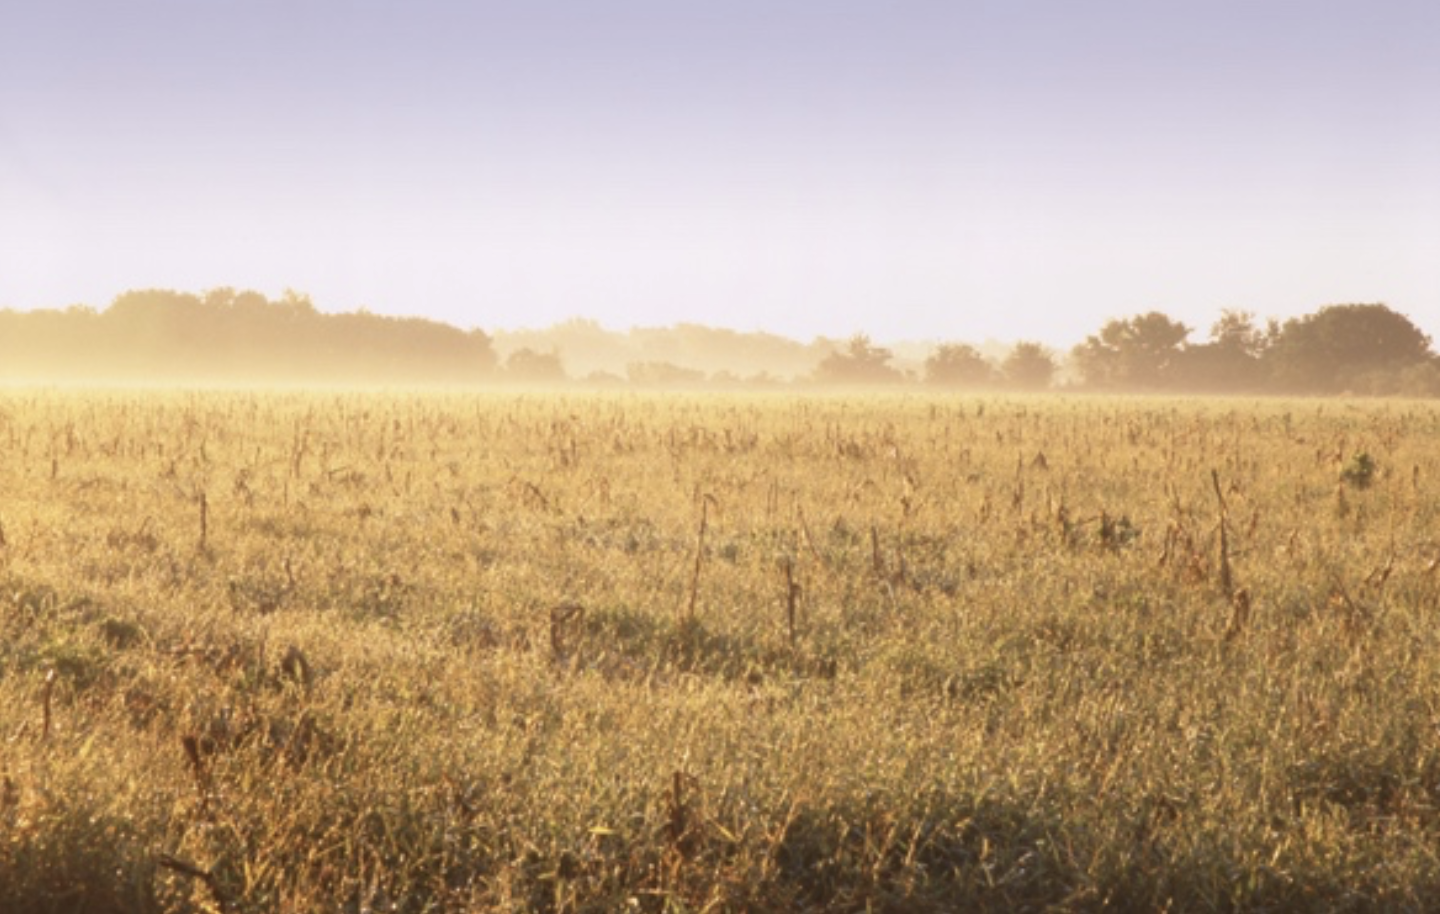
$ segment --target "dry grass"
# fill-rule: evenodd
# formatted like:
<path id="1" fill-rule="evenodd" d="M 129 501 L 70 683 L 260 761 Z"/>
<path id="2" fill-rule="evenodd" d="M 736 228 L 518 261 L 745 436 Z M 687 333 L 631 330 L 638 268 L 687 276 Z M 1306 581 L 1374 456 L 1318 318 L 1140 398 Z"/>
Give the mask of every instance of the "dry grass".
<path id="1" fill-rule="evenodd" d="M 1434 619 L 1440 594 L 1440 410 L 1420 404 L 1123 400 L 67 393 L 11 391 L 0 397 L 0 903 L 4 912 L 650 910 L 1426 909 L 1440 893 L 1440 646 Z"/>

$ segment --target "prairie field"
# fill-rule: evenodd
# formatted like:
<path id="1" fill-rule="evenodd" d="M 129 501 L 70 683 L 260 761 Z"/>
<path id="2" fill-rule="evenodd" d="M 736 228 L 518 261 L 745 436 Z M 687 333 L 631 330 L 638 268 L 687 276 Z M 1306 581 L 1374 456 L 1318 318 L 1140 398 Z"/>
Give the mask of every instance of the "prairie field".
<path id="1" fill-rule="evenodd" d="M 196 392 L 17 390 L 0 391 L 0 912 L 1056 910 L 1423 910 L 1440 896 L 1440 406 L 1416 402 L 897 396 Z"/>

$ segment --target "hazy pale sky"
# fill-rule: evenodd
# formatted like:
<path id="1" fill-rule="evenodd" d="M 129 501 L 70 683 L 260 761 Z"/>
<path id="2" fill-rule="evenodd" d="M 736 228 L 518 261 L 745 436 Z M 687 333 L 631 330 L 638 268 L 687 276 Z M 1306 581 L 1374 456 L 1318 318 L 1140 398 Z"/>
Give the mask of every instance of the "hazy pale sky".
<path id="1" fill-rule="evenodd" d="M 320 309 L 427 315 L 470 328 L 540 327 L 579 314 L 616 328 L 690 321 L 809 337 L 867 331 L 880 340 L 1030 338 L 1068 347 L 1110 319 L 1158 308 L 1206 332 L 1223 307 L 1287 317 L 1331 303 L 1384 301 L 1440 339 L 1440 4 L 1430 0 L 870 0 L 528 0 L 512 2 L 413 0 L 18 0 L 0 5 L 0 307 L 103 306 L 125 289 L 159 286 L 196 292 L 216 286 L 309 292 Z"/>

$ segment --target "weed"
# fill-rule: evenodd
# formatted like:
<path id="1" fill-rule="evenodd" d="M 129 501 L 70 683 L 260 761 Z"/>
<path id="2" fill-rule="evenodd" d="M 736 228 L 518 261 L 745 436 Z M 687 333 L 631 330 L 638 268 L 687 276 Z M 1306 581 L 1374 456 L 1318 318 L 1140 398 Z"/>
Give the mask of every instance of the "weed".
<path id="1" fill-rule="evenodd" d="M 1440 832 L 1440 650 L 1432 630 L 1440 567 L 1424 482 L 1440 473 L 1440 410 L 1424 405 L 1010 399 L 30 391 L 0 391 L 8 432 L 0 441 L 0 910 L 131 912 L 322 910 L 1422 910 L 1435 903 Z M 1409 485 L 1381 486 L 1382 467 L 1408 467 Z"/>

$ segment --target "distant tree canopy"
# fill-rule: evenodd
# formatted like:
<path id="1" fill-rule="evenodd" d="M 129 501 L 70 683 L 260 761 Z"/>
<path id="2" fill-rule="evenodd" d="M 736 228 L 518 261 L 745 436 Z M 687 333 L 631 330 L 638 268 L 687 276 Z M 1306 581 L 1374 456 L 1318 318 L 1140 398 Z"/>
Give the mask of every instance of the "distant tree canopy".
<path id="1" fill-rule="evenodd" d="M 1050 386 L 1058 369 L 1054 356 L 1043 346 L 1037 342 L 1023 341 L 1016 344 L 1001 364 L 1001 374 L 1007 386 L 1020 390 L 1033 391 L 1044 390 Z"/>
<path id="2" fill-rule="evenodd" d="M 827 384 L 854 385 L 891 384 L 903 381 L 904 375 L 889 364 L 893 354 L 888 350 L 874 345 L 868 335 L 858 333 L 849 340 L 844 350 L 832 352 L 821 360 L 814 373 L 815 381 Z"/>
<path id="3" fill-rule="evenodd" d="M 1400 376 L 1434 360 L 1429 338 L 1405 317 L 1380 304 L 1332 305 L 1308 316 L 1288 321 L 1279 329 L 1267 354 L 1277 385 L 1284 390 L 1327 393 L 1350 391 L 1369 393 L 1392 393 Z"/>
<path id="4" fill-rule="evenodd" d="M 927 383 L 932 385 L 953 388 L 982 388 L 993 384 L 996 379 L 996 369 L 975 347 L 967 344 L 942 344 L 926 359 L 924 376 Z"/>
<path id="5" fill-rule="evenodd" d="M 1265 356 L 1273 337 L 1273 328 L 1263 330 L 1256 327 L 1254 314 L 1245 311 L 1226 310 L 1212 327 L 1209 342 L 1186 346 L 1179 359 L 1174 384 L 1182 389 L 1222 392 L 1256 391 L 1265 385 Z"/>
<path id="6" fill-rule="evenodd" d="M 1071 352 L 1072 364 L 1084 387 L 1101 390 L 1183 390 L 1200 392 L 1353 393 L 1434 395 L 1440 392 L 1440 366 L 1430 348 L 1430 341 L 1409 319 L 1380 304 L 1334 305 L 1282 324 L 1272 321 L 1262 329 L 1251 312 L 1226 310 L 1212 328 L 1208 343 L 1188 344 L 1189 329 L 1158 312 L 1111 321 Z"/>
<path id="7" fill-rule="evenodd" d="M 713 376 L 724 371 L 741 378 L 766 373 L 786 377 L 810 375 L 818 361 L 834 347 L 796 341 L 764 332 L 744 332 L 683 322 L 670 327 L 637 327 L 624 331 L 606 329 L 594 320 L 570 319 L 543 329 L 497 330 L 494 335 L 497 350 L 505 354 L 524 348 L 539 352 L 557 351 L 562 355 L 568 374 L 587 379 L 599 371 L 611 376 L 607 384 L 623 378 L 632 363 L 666 362 Z"/>
<path id="8" fill-rule="evenodd" d="M 201 295 L 159 289 L 125 292 L 103 313 L 80 307 L 60 312 L 0 312 L 0 370 L 9 377 L 216 382 L 274 381 L 313 383 L 466 383 L 485 379 L 494 371 L 495 357 L 488 335 L 422 319 L 386 317 L 364 312 L 330 315 L 319 313 L 307 297 L 291 292 L 274 302 L 255 292 L 218 288 Z"/>
<path id="9" fill-rule="evenodd" d="M 1133 318 L 1108 321 L 1097 334 L 1089 337 L 1071 352 L 1074 365 L 1087 384 L 1099 388 L 1110 389 L 1165 386 L 1174 379 L 1184 343 L 1190 332 L 1189 328 L 1159 312 L 1153 311 Z"/>
<path id="10" fill-rule="evenodd" d="M 527 347 L 516 350 L 507 357 L 505 364 L 505 378 L 510 381 L 527 384 L 551 384 L 563 382 L 568 377 L 561 357 L 557 351 L 541 352 Z"/>
<path id="11" fill-rule="evenodd" d="M 775 389 L 792 382 L 858 386 L 892 386 L 920 380 L 934 388 L 1044 390 L 1053 386 L 1063 367 L 1057 355 L 1035 341 L 1021 341 L 1008 352 L 956 342 L 940 343 L 923 358 L 914 345 L 902 346 L 900 359 L 862 332 L 842 342 L 819 337 L 807 345 L 765 333 L 742 333 L 687 323 L 617 332 L 580 318 L 547 330 L 500 333 L 506 357 L 501 365 L 491 335 L 421 318 L 386 317 L 362 310 L 337 314 L 320 313 L 307 296 L 289 291 L 274 301 L 257 292 L 221 287 L 197 295 L 159 288 L 124 292 L 102 311 L 83 305 L 27 312 L 0 309 L 0 380 L 136 381 L 218 383 L 378 384 L 569 383 L 571 369 L 592 384 L 663 388 Z M 1259 322 L 1249 310 L 1224 310 L 1202 343 L 1190 340 L 1193 329 L 1157 310 L 1109 321 L 1071 350 L 1064 368 L 1067 390 L 1440 396 L 1440 357 L 1432 351 L 1430 339 L 1406 317 L 1381 304 L 1337 304 L 1291 320 Z"/>

